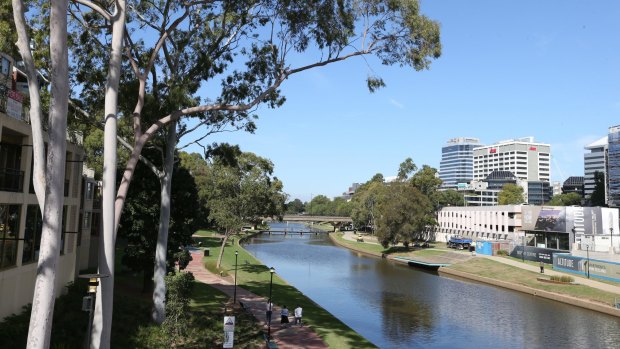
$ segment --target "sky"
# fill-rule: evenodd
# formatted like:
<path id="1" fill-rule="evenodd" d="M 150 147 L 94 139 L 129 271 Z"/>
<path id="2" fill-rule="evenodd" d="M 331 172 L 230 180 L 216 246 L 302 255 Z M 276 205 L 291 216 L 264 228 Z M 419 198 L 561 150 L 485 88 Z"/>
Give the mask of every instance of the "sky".
<path id="1" fill-rule="evenodd" d="M 401 162 L 410 156 L 417 166 L 428 165 L 439 169 L 442 148 L 449 139 L 456 137 L 476 137 L 485 145 L 502 140 L 531 136 L 538 142 L 551 144 L 551 181 L 562 181 L 571 176 L 583 176 L 583 147 L 606 135 L 609 127 L 620 123 L 620 1 L 546 0 L 497 1 L 491 0 L 422 0 L 422 13 L 441 23 L 442 56 L 433 62 L 429 70 L 418 72 L 408 67 L 384 66 L 374 59 L 355 59 L 304 72 L 288 79 L 281 88 L 288 101 L 278 109 L 259 108 L 256 133 L 252 134 L 238 132 L 215 135 L 210 142 L 226 142 L 239 145 L 242 149 L 270 159 L 275 165 L 274 173 L 283 183 L 290 200 L 298 198 L 305 202 L 318 195 L 340 196 L 354 182 L 366 182 L 376 173 L 394 176 Z M 377 75 L 383 78 L 387 86 L 371 95 L 366 86 L 367 75 Z M 199 147 L 186 150 L 202 152 Z"/>

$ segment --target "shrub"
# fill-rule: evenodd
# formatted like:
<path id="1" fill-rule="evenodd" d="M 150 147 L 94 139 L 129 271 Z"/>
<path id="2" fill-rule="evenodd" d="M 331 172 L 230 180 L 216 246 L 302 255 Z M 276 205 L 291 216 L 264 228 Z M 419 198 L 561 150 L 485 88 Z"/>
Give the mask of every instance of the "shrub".
<path id="1" fill-rule="evenodd" d="M 194 278 L 192 273 L 185 272 L 181 272 L 176 274 L 170 273 L 165 277 L 165 280 L 167 289 L 165 309 L 166 311 L 166 318 L 163 324 L 163 330 L 169 337 L 171 344 L 176 343 L 178 339 L 184 336 L 188 327 L 190 310 L 189 305 L 193 284 Z"/>
<path id="2" fill-rule="evenodd" d="M 189 251 L 184 249 L 184 250 L 178 252 L 174 254 L 174 257 L 178 264 L 180 270 L 183 270 L 188 266 L 189 262 L 193 259 L 190 254 Z"/>
<path id="3" fill-rule="evenodd" d="M 574 282 L 574 278 L 572 276 L 564 275 L 559 276 L 555 275 L 552 275 L 550 279 L 553 281 L 568 283 L 570 283 Z"/>
<path id="4" fill-rule="evenodd" d="M 498 250 L 496 253 L 496 255 L 501 256 L 508 256 L 508 251 L 504 250 Z"/>

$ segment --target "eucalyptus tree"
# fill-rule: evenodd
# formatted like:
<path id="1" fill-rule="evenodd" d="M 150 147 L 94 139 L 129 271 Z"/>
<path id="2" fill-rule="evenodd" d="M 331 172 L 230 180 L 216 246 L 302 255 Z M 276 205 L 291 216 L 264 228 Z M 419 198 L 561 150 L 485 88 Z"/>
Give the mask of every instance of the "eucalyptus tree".
<path id="1" fill-rule="evenodd" d="M 424 238 L 429 227 L 436 225 L 433 205 L 427 196 L 409 183 L 395 182 L 385 188 L 383 196 L 379 206 L 380 215 L 378 217 L 376 227 L 376 235 L 379 242 L 385 247 L 400 242 L 407 246 L 416 239 Z"/>
<path id="2" fill-rule="evenodd" d="M 219 269 L 225 247 L 230 236 L 238 232 L 244 223 L 249 222 L 253 224 L 260 222 L 265 217 L 279 216 L 283 214 L 286 195 L 282 192 L 283 186 L 282 182 L 273 175 L 273 164 L 269 160 L 250 153 L 244 152 L 237 155 L 231 162 L 219 157 L 215 157 L 211 166 L 208 206 L 210 211 L 209 218 L 215 222 L 225 232 L 216 266 Z"/>
<path id="3" fill-rule="evenodd" d="M 104 118 L 105 124 L 103 217 L 104 223 L 100 271 L 111 275 L 104 279 L 98 293 L 92 346 L 108 347 L 112 312 L 114 246 L 116 231 L 132 176 L 144 146 L 165 127 L 184 118 L 195 118 L 197 125 L 211 126 L 223 124 L 253 131 L 254 111 L 261 104 L 276 108 L 285 101 L 280 89 L 285 80 L 298 73 L 363 55 L 376 55 L 383 64 L 407 65 L 419 70 L 428 68 L 431 59 L 440 56 L 439 25 L 421 14 L 417 0 L 377 1 L 288 0 L 284 1 L 204 1 L 200 0 L 145 2 L 129 1 L 127 14 L 124 0 L 106 1 L 73 0 L 69 12 L 74 20 L 72 37 L 76 71 L 71 76 L 79 88 L 81 97 L 105 94 Z M 134 108 L 124 116 L 132 120 L 134 144 L 115 197 L 113 192 L 115 180 L 118 80 L 126 76 L 125 84 L 133 83 L 136 89 Z M 194 101 L 172 104 L 153 115 L 145 115 L 145 107 L 148 94 L 162 100 L 164 96 L 187 96 Z M 371 91 L 384 85 L 382 78 L 370 76 L 367 84 Z M 121 68 L 121 52 L 124 42 L 124 68 L 133 71 L 132 79 Z M 108 70 L 106 83 L 100 83 L 89 77 L 103 77 Z M 109 206 L 116 196 L 114 211 Z M 293 61 L 302 63 L 297 66 L 290 65 Z"/>
<path id="4" fill-rule="evenodd" d="M 66 136 L 69 86 L 67 77 L 68 73 L 67 26 L 67 1 L 52 1 L 49 8 L 49 60 L 52 82 L 50 93 L 49 118 L 49 138 L 47 155 L 45 155 L 42 123 L 43 115 L 39 86 L 37 80 L 37 70 L 30 46 L 30 37 L 25 16 L 26 8 L 21 0 L 12 0 L 13 18 L 17 34 L 17 46 L 25 66 L 28 82 L 30 100 L 34 166 L 33 184 L 43 219 L 41 242 L 27 343 L 27 348 L 48 348 L 50 343 L 51 327 L 56 291 L 56 273 L 61 241 L 61 221 L 64 198 L 63 192 L 66 152 Z"/>

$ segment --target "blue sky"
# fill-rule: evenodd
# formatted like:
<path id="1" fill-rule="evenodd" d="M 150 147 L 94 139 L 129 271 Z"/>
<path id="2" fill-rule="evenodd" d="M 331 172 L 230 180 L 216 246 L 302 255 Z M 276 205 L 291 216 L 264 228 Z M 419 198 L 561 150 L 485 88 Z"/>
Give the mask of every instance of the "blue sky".
<path id="1" fill-rule="evenodd" d="M 321 193 L 330 197 L 342 194 L 353 182 L 365 182 L 375 174 L 394 175 L 400 163 L 409 156 L 420 167 L 424 164 L 439 168 L 441 148 L 449 138 L 463 136 L 480 138 L 484 144 L 517 137 L 534 136 L 536 141 L 552 144 L 552 180 L 560 181 L 571 175 L 583 175 L 583 147 L 605 135 L 609 126 L 620 124 L 620 1 L 541 1 L 423 0 L 422 9 L 425 14 L 441 23 L 442 57 L 432 63 L 430 70 L 418 72 L 406 67 L 385 67 L 375 60 L 356 59 L 305 72 L 291 78 L 281 87 L 288 101 L 277 110 L 260 107 L 256 134 L 228 133 L 214 137 L 210 140 L 239 144 L 241 148 L 272 160 L 275 166 L 275 175 L 282 180 L 291 199 L 299 198 L 305 201 Z M 388 86 L 373 94 L 368 93 L 365 81 L 368 74 L 381 76 Z"/>

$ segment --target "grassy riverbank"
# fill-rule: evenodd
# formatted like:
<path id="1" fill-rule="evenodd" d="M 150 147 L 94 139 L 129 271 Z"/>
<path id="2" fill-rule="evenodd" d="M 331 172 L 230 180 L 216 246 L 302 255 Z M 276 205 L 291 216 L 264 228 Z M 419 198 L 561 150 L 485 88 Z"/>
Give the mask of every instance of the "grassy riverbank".
<path id="1" fill-rule="evenodd" d="M 385 249 L 381 246 L 373 243 L 356 242 L 344 239 L 341 233 L 329 235 L 335 243 L 351 249 L 369 254 L 380 256 L 382 253 L 389 257 L 401 256 L 428 262 L 437 262 L 452 263 L 446 268 L 495 280 L 512 284 L 524 286 L 534 289 L 577 298 L 606 305 L 613 306 L 620 295 L 583 285 L 573 284 L 552 284 L 539 281 L 541 274 L 498 262 L 482 257 L 472 257 L 469 253 L 445 248 L 443 244 L 430 249 L 419 249 L 408 251 L 401 249 Z M 521 261 L 510 257 L 501 257 L 514 260 L 521 263 Z M 533 264 L 526 260 L 525 264 Z"/>
<path id="2" fill-rule="evenodd" d="M 604 291 L 583 285 L 575 284 L 552 284 L 539 281 L 540 274 L 497 262 L 484 258 L 474 258 L 466 262 L 451 265 L 449 268 L 460 271 L 501 281 L 525 286 L 536 289 L 588 300 L 614 306 L 616 298 L 620 297 L 620 295 Z"/>
<path id="3" fill-rule="evenodd" d="M 312 328 L 327 344 L 331 348 L 377 348 L 375 346 L 324 309 L 315 303 L 298 290 L 279 277 L 276 270 L 273 280 L 272 298 L 275 305 L 287 305 L 290 309 L 300 305 L 304 310 L 304 323 Z M 215 265 L 221 246 L 219 238 L 213 237 L 200 237 L 201 244 L 210 249 L 210 257 L 204 257 L 204 264 L 209 270 L 227 275 L 234 275 L 235 257 L 234 251 L 238 251 L 237 285 L 261 296 L 268 297 L 270 280 L 269 268 L 256 259 L 238 244 L 239 239 L 235 238 L 234 246 L 231 241 L 225 249 L 220 270 L 216 270 Z"/>

